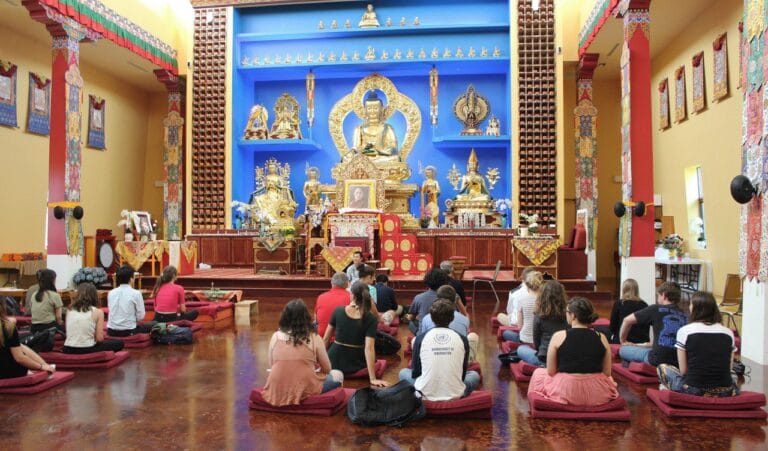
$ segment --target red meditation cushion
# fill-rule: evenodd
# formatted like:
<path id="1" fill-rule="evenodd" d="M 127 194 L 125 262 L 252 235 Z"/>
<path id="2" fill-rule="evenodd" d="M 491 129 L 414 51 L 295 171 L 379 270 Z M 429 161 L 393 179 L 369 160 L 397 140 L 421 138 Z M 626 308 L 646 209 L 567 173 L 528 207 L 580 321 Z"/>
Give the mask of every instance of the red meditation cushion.
<path id="1" fill-rule="evenodd" d="M 30 316 L 15 316 L 17 326 L 24 326 L 31 325 L 32 323 L 32 317 Z"/>
<path id="2" fill-rule="evenodd" d="M 380 359 L 375 361 L 375 378 L 381 378 L 387 366 L 387 360 Z M 344 374 L 347 379 L 364 379 L 369 377 L 368 369 L 367 367 L 353 373 Z"/>
<path id="3" fill-rule="evenodd" d="M 59 352 L 50 352 L 40 353 L 40 355 L 46 362 L 58 364 L 63 363 L 99 363 L 115 359 L 115 352 L 111 351 L 100 351 L 102 352 L 97 352 L 85 354 L 67 354 Z"/>
<path id="4" fill-rule="evenodd" d="M 696 409 L 743 410 L 741 409 L 759 408 L 766 405 L 766 397 L 764 393 L 745 391 L 736 396 L 728 397 L 710 397 L 690 395 L 669 390 L 661 390 L 659 394 L 659 399 L 672 406 Z"/>
<path id="5" fill-rule="evenodd" d="M 48 372 L 40 371 L 20 377 L 12 378 L 0 379 L 0 388 L 17 387 L 21 387 L 34 385 L 46 380 L 48 377 Z"/>
<path id="6" fill-rule="evenodd" d="M 584 420 L 607 421 L 629 421 L 631 416 L 630 412 L 626 407 L 626 403 L 622 397 L 600 406 L 584 407 L 570 406 L 550 401 L 535 392 L 528 393 L 528 400 L 530 404 L 532 418 L 555 419 Z M 621 403 L 623 407 L 616 407 Z"/>
<path id="7" fill-rule="evenodd" d="M 390 324 L 390 326 L 394 327 L 398 327 L 400 325 L 400 321 L 399 317 L 395 317 L 393 321 Z"/>
<path id="8" fill-rule="evenodd" d="M 573 242 L 573 249 L 578 250 L 582 250 L 586 248 L 586 242 L 587 240 L 586 231 L 584 227 L 580 225 L 576 225 L 574 229 L 575 232 Z"/>
<path id="9" fill-rule="evenodd" d="M 525 382 L 529 382 L 531 378 L 531 374 L 524 374 L 523 368 L 526 363 L 521 361 L 519 362 L 509 364 L 509 367 L 515 381 L 520 383 Z"/>
<path id="10" fill-rule="evenodd" d="M 610 344 L 611 352 L 613 358 L 618 358 L 619 356 L 619 352 L 621 345 L 619 344 Z"/>
<path id="11" fill-rule="evenodd" d="M 334 408 L 345 401 L 345 393 L 344 389 L 340 387 L 321 394 L 311 396 L 305 399 L 299 405 L 281 406 L 274 406 L 268 403 L 263 397 L 263 387 L 259 387 L 252 390 L 249 399 L 251 403 L 268 407 L 290 410 L 300 408 Z"/>
<path id="12" fill-rule="evenodd" d="M 76 361 L 56 363 L 57 369 L 72 370 L 106 370 L 118 366 L 127 360 L 130 356 L 130 352 L 126 351 L 120 351 L 115 353 L 114 354 L 114 358 L 110 360 L 99 362 L 90 363 L 74 362 Z"/>
<path id="13" fill-rule="evenodd" d="M 378 323 L 377 328 L 377 330 L 383 332 L 392 336 L 397 336 L 399 328 L 396 326 L 387 326 L 382 323 Z"/>
<path id="14" fill-rule="evenodd" d="M 635 383 L 642 384 L 658 384 L 658 378 L 655 374 L 652 376 L 631 371 L 629 368 L 625 368 L 621 363 L 614 363 L 612 366 L 612 372 L 618 375 Z"/>
<path id="15" fill-rule="evenodd" d="M 521 346 L 521 343 L 508 341 L 504 341 L 499 344 L 501 352 L 505 354 L 515 350 L 520 346 Z"/>
<path id="16" fill-rule="evenodd" d="M 518 326 L 501 326 L 497 329 L 496 333 L 498 342 L 499 341 L 503 341 L 503 332 L 508 330 L 519 333 L 520 330 Z"/>
<path id="17" fill-rule="evenodd" d="M 203 329 L 203 325 L 199 323 L 194 322 L 187 320 L 179 320 L 167 323 L 181 327 L 189 327 L 193 333 Z"/>
<path id="18" fill-rule="evenodd" d="M 43 381 L 32 385 L 0 388 L 0 394 L 16 394 L 18 395 L 33 394 L 39 393 L 64 383 L 74 378 L 74 372 L 58 371 L 49 376 L 46 372 L 41 372 L 45 377 Z"/>
<path id="19" fill-rule="evenodd" d="M 602 326 L 609 327 L 610 325 L 610 320 L 603 318 L 598 318 L 594 323 L 593 321 L 592 326 Z"/>
<path id="20" fill-rule="evenodd" d="M 657 377 L 657 368 L 654 366 L 644 362 L 630 362 L 628 368 L 632 372 L 643 375 Z"/>
<path id="21" fill-rule="evenodd" d="M 663 395 L 667 399 L 676 399 L 675 403 L 679 400 L 678 396 L 682 396 L 686 397 L 692 396 L 678 393 L 671 395 L 665 395 L 670 390 L 663 390 L 649 389 L 646 394 L 652 402 L 666 415 L 670 417 L 686 417 L 744 419 L 764 419 L 768 416 L 768 412 L 759 407 L 743 408 L 740 410 L 732 410 L 724 408 L 724 404 L 712 404 L 707 408 L 699 407 L 695 408 L 675 406 L 666 403 L 662 398 Z M 731 402 L 738 397 L 720 398 L 709 398 L 701 397 L 702 399 L 711 400 L 728 400 Z M 740 404 L 744 401 L 736 401 Z"/>
<path id="22" fill-rule="evenodd" d="M 501 326 L 501 324 L 498 320 L 497 315 L 496 317 L 495 315 L 490 318 L 490 324 L 493 331 L 494 332 L 496 332 L 497 328 Z"/>
<path id="23" fill-rule="evenodd" d="M 139 333 L 134 335 L 126 336 L 110 336 L 108 335 L 104 338 L 108 340 L 112 340 L 123 341 L 124 343 L 141 342 L 151 340 L 150 333 Z M 105 333 L 107 332 L 105 329 Z"/>
<path id="24" fill-rule="evenodd" d="M 427 410 L 427 417 L 439 417 L 454 416 L 468 419 L 487 418 L 491 418 L 491 410 L 493 403 L 492 392 L 489 390 L 475 390 L 469 396 L 453 400 L 445 401 L 435 401 L 423 400 L 423 403 Z"/>

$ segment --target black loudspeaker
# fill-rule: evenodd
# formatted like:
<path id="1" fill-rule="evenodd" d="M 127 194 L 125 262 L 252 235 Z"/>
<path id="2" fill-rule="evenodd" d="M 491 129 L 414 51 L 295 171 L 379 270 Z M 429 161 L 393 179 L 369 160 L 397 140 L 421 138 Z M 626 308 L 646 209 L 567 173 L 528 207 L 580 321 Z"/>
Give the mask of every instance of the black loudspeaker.
<path id="1" fill-rule="evenodd" d="M 117 268 L 117 261 L 115 249 L 116 245 L 114 236 L 98 236 L 97 234 L 95 242 L 95 260 L 97 267 L 101 267 L 109 274 L 113 274 Z"/>
<path id="2" fill-rule="evenodd" d="M 730 185 L 730 191 L 732 196 L 735 201 L 741 204 L 746 204 L 757 194 L 757 190 L 748 177 L 743 175 L 739 175 L 734 177 Z"/>
<path id="3" fill-rule="evenodd" d="M 55 218 L 59 220 L 63 219 L 65 215 L 65 211 L 63 207 L 59 206 L 55 206 L 53 210 L 53 214 Z"/>
<path id="4" fill-rule="evenodd" d="M 82 219 L 84 215 L 84 211 L 82 207 L 80 206 L 76 206 L 73 210 L 73 216 L 76 220 L 80 220 Z"/>
<path id="5" fill-rule="evenodd" d="M 646 206 L 645 202 L 641 201 L 640 201 L 638 202 L 637 202 L 634 208 L 634 212 L 635 216 L 641 217 L 645 215 L 646 210 Z"/>
<path id="6" fill-rule="evenodd" d="M 614 204 L 613 210 L 615 215 L 620 218 L 624 216 L 626 212 L 626 208 L 623 202 L 619 201 Z"/>

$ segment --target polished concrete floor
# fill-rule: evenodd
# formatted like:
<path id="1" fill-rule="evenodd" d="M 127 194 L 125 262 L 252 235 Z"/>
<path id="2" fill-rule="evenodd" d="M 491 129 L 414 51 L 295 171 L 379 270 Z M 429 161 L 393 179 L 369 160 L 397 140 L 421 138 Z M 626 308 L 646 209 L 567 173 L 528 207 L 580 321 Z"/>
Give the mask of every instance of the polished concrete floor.
<path id="1" fill-rule="evenodd" d="M 644 387 L 620 382 L 620 392 L 629 402 L 632 415 L 631 423 L 613 423 L 530 420 L 524 387 L 518 387 L 506 369 L 499 369 L 496 341 L 487 323 L 491 307 L 479 308 L 473 326 L 481 335 L 480 359 L 485 377 L 484 388 L 494 391 L 493 420 L 423 420 L 400 429 L 382 427 L 368 428 L 352 425 L 342 412 L 331 418 L 266 414 L 249 411 L 247 398 L 251 388 L 266 382 L 266 345 L 276 325 L 280 307 L 262 301 L 260 316 L 249 326 L 232 326 L 199 334 L 193 346 L 156 347 L 132 352 L 132 358 L 120 367 L 104 372 L 80 372 L 73 381 L 43 394 L 25 397 L 0 396 L 0 450 L 69 449 L 287 449 L 457 450 L 466 449 L 551 449 L 555 450 L 668 449 L 766 449 L 766 422 L 753 420 L 678 420 L 665 418 L 644 396 Z M 766 368 L 753 365 L 746 389 L 765 391 Z M 408 362 L 402 356 L 389 358 L 391 365 L 383 378 L 394 383 L 399 369 Z M 400 340 L 404 343 L 407 329 L 401 325 Z M 347 387 L 361 387 L 364 383 L 352 380 Z"/>

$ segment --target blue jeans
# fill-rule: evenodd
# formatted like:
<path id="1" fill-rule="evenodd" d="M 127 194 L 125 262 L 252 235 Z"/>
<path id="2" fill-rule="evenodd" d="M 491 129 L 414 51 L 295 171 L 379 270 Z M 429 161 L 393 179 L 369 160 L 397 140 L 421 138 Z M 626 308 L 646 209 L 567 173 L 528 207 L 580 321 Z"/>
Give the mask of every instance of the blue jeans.
<path id="1" fill-rule="evenodd" d="M 409 329 L 414 335 L 418 335 L 419 326 L 419 322 L 418 320 L 414 318 L 415 319 L 410 320 L 408 325 Z"/>
<path id="2" fill-rule="evenodd" d="M 462 397 L 466 397 L 480 385 L 481 380 L 480 376 L 477 372 L 473 371 L 467 371 L 463 380 L 466 388 L 464 393 Z M 399 380 L 407 381 L 413 385 L 415 385 L 415 380 L 412 376 L 412 369 L 408 368 L 403 368 L 399 374 Z"/>
<path id="3" fill-rule="evenodd" d="M 325 393 L 327 392 L 335 389 L 342 386 L 342 382 L 337 382 L 339 381 L 334 380 L 333 375 L 329 373 L 326 378 L 323 384 L 321 393 Z"/>
<path id="4" fill-rule="evenodd" d="M 503 340 L 507 341 L 520 342 L 520 334 L 511 330 L 505 330 L 502 334 L 502 336 Z"/>
<path id="5" fill-rule="evenodd" d="M 629 346 L 621 346 L 619 353 L 620 357 L 623 361 L 635 362 L 639 362 L 650 363 L 648 359 L 649 354 L 652 348 L 651 347 Z"/>
<path id="6" fill-rule="evenodd" d="M 524 344 L 517 348 L 517 354 L 519 358 L 523 361 L 532 365 L 543 367 L 544 363 L 540 361 L 537 356 L 537 352 L 529 345 Z"/>
<path id="7" fill-rule="evenodd" d="M 732 387 L 721 387 L 705 389 L 688 385 L 684 383 L 684 377 L 678 368 L 672 365 L 664 364 L 660 364 L 657 368 L 657 372 L 662 385 L 666 386 L 669 390 L 686 394 L 698 396 L 727 397 L 738 395 L 740 391 L 734 380 Z"/>

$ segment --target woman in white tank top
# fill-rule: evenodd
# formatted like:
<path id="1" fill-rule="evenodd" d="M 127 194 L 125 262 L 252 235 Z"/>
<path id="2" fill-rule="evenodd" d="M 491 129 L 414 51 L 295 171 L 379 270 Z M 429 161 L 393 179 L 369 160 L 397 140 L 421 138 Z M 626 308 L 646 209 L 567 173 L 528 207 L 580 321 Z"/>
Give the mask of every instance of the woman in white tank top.
<path id="1" fill-rule="evenodd" d="M 121 351 L 124 345 L 122 341 L 104 341 L 104 313 L 96 307 L 98 296 L 95 286 L 90 283 L 83 283 L 78 286 L 76 297 L 66 316 L 66 323 L 67 335 L 63 351 L 64 353 L 83 354 L 105 351 Z"/>

